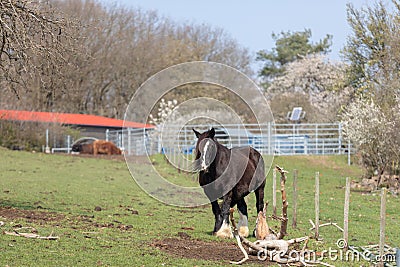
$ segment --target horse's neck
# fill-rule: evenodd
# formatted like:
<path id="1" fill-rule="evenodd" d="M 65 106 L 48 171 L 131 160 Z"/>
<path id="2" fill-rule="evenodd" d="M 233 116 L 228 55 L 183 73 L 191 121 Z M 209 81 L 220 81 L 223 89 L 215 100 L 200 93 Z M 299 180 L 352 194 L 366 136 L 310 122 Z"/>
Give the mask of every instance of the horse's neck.
<path id="1" fill-rule="evenodd" d="M 228 148 L 221 144 L 217 142 L 216 141 L 217 145 L 217 151 L 218 151 L 214 162 L 219 164 L 226 165 L 229 163 L 230 153 L 231 152 Z M 225 168 L 227 166 L 221 166 Z"/>
<path id="2" fill-rule="evenodd" d="M 222 153 L 229 153 L 230 150 L 225 146 L 221 144 L 218 142 L 216 142 L 218 151 Z"/>

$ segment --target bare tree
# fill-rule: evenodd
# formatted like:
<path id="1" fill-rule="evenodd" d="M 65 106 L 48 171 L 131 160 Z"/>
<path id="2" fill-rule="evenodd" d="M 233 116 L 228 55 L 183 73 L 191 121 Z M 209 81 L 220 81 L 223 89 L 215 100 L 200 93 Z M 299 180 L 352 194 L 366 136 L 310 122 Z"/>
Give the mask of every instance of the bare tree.
<path id="1" fill-rule="evenodd" d="M 93 0 L 66 0 L 57 2 L 57 6 L 65 13 L 81 22 L 81 27 L 77 33 L 83 40 L 89 56 L 72 59 L 80 70 L 69 74 L 70 83 L 74 88 L 70 98 L 76 99 L 73 109 L 83 112 L 121 118 L 130 100 L 137 88 L 151 76 L 165 68 L 183 62 L 198 60 L 207 60 L 219 62 L 238 68 L 246 73 L 251 74 L 250 67 L 250 56 L 247 50 L 241 47 L 222 30 L 205 25 L 198 25 L 189 23 L 179 24 L 168 18 L 163 17 L 154 11 L 144 11 L 140 9 L 130 9 L 117 6 L 106 7 Z"/>
<path id="2" fill-rule="evenodd" d="M 180 24 L 160 15 L 155 11 L 144 11 L 140 9 L 131 9 L 118 6 L 106 6 L 95 0 L 66 0 L 28 1 L 6 0 L 1 2 L 1 32 L 3 37 L 0 66 L 2 70 L 0 83 L 1 105 L 7 108 L 26 108 L 41 110 L 88 113 L 121 118 L 131 98 L 139 86 L 150 77 L 162 69 L 183 62 L 198 60 L 209 60 L 227 64 L 251 75 L 250 65 L 251 59 L 250 54 L 222 30 L 203 25 L 188 23 Z"/>
<path id="3" fill-rule="evenodd" d="M 68 64 L 65 54 L 74 52 L 73 38 L 70 34 L 70 31 L 74 26 L 73 22 L 64 18 L 52 8 L 50 4 L 42 1 L 14 0 L 6 0 L 0 2 L 0 67 L 1 71 L 0 78 L 1 85 L 8 91 L 11 91 L 16 100 L 30 99 L 33 96 L 29 93 L 34 93 L 35 100 L 39 101 L 41 108 L 48 109 L 52 106 L 57 97 L 58 91 L 62 89 L 53 85 L 57 79 L 56 75 L 61 75 L 63 67 Z M 2 94 L 7 93 L 3 90 Z"/>

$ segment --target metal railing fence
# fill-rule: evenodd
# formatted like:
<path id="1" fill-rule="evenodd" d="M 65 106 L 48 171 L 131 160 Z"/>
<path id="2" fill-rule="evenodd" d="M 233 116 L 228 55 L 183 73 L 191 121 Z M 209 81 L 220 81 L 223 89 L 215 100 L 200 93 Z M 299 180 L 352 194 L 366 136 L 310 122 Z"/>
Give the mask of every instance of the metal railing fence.
<path id="1" fill-rule="evenodd" d="M 195 149 L 196 140 L 192 127 L 201 132 L 214 127 L 216 131 L 216 137 L 219 142 L 230 148 L 232 147 L 251 146 L 258 150 L 263 154 L 290 155 L 323 155 L 342 154 L 354 151 L 348 141 L 343 139 L 341 123 L 310 124 L 277 124 L 267 123 L 262 125 L 254 124 L 213 126 L 211 125 L 185 125 L 184 127 L 170 126 L 161 130 L 126 129 L 118 131 L 107 131 L 106 135 L 108 140 L 113 142 L 122 149 L 129 155 L 141 155 L 158 153 L 171 154 L 184 154 L 191 155 Z"/>

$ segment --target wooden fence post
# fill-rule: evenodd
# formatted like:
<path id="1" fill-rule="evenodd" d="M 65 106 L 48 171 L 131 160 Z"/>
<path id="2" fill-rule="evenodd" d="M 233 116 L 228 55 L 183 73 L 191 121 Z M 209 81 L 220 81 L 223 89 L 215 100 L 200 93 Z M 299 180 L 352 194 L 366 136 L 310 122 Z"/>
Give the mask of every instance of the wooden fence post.
<path id="1" fill-rule="evenodd" d="M 386 213 L 386 192 L 387 192 L 386 188 L 382 188 L 381 191 L 381 198 L 380 217 L 380 232 L 379 251 L 380 259 L 379 266 L 383 267 L 384 265 L 383 259 L 384 257 L 385 236 Z"/>
<path id="2" fill-rule="evenodd" d="M 349 217 L 349 212 L 350 194 L 350 181 L 351 183 L 350 177 L 346 177 L 345 197 L 344 210 L 344 225 L 343 238 L 345 242 L 345 249 L 347 249 L 348 245 L 348 235 Z"/>
<path id="3" fill-rule="evenodd" d="M 318 241 L 319 235 L 319 191 L 320 193 L 319 184 L 319 172 L 316 172 L 315 175 L 315 237 Z"/>
<path id="4" fill-rule="evenodd" d="M 293 209 L 292 226 L 293 228 L 297 228 L 297 186 L 298 170 L 296 169 L 294 170 L 293 183 Z"/>
<path id="5" fill-rule="evenodd" d="M 273 196 L 272 194 L 273 200 L 273 215 L 276 216 L 277 209 L 276 204 L 277 206 L 276 193 L 276 168 L 273 168 L 273 179 L 272 183 L 273 187 Z"/>

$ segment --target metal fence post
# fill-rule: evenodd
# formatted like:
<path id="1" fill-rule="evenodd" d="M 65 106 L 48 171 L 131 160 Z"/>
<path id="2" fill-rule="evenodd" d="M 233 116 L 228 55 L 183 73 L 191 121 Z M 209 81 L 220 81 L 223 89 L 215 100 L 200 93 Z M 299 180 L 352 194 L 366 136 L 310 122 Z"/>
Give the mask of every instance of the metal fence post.
<path id="1" fill-rule="evenodd" d="M 122 133 L 121 131 L 121 133 L 117 133 L 118 146 L 121 147 L 123 146 Z"/>
<path id="2" fill-rule="evenodd" d="M 157 144 L 158 148 L 157 148 L 159 153 L 163 152 L 162 151 L 162 144 L 161 133 L 160 135 L 159 130 L 157 127 L 158 134 L 156 135 L 157 137 Z"/>
<path id="3" fill-rule="evenodd" d="M 295 140 L 296 130 L 296 126 L 297 125 L 293 124 L 292 140 L 292 154 L 295 154 L 296 150 L 295 149 L 296 144 Z"/>
<path id="4" fill-rule="evenodd" d="M 348 160 L 348 164 L 350 167 L 351 163 L 351 144 L 349 139 L 348 144 L 348 154 L 347 152 Z"/>
<path id="5" fill-rule="evenodd" d="M 45 153 L 49 154 L 50 153 L 49 140 L 49 129 L 46 129 L 46 142 Z"/>
<path id="6" fill-rule="evenodd" d="M 131 130 L 132 129 L 128 128 L 128 155 L 131 155 Z"/>
<path id="7" fill-rule="evenodd" d="M 315 135 L 316 139 L 315 144 L 315 154 L 319 154 L 318 147 L 319 147 L 318 132 L 318 125 L 316 125 L 315 128 Z"/>
<path id="8" fill-rule="evenodd" d="M 237 125 L 238 140 L 239 146 L 241 146 L 241 136 L 240 125 Z M 232 136 L 231 139 L 232 141 Z"/>
<path id="9" fill-rule="evenodd" d="M 70 153 L 71 147 L 71 137 L 69 134 L 67 137 L 67 153 Z"/>
<path id="10" fill-rule="evenodd" d="M 303 140 L 304 154 L 307 155 L 308 155 L 308 141 L 305 137 Z"/>
<path id="11" fill-rule="evenodd" d="M 267 124 L 268 130 L 268 154 L 270 155 L 272 154 L 271 147 L 272 146 L 271 141 L 271 122 L 268 122 L 268 126 Z"/>

